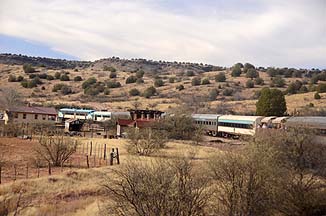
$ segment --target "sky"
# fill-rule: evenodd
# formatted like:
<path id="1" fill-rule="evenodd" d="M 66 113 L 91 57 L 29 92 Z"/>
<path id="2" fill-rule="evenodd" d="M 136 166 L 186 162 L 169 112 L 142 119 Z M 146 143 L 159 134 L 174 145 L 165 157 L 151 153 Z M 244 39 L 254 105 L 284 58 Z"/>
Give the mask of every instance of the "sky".
<path id="1" fill-rule="evenodd" d="M 27 55 L 69 59 L 92 60 L 114 56 L 122 58 L 142 58 L 158 60 L 198 62 L 224 66 L 230 66 L 237 62 L 250 62 L 257 66 L 265 66 L 307 68 L 326 68 L 326 0 L 22 0 L 0 0 L 0 53 L 18 53 Z"/>

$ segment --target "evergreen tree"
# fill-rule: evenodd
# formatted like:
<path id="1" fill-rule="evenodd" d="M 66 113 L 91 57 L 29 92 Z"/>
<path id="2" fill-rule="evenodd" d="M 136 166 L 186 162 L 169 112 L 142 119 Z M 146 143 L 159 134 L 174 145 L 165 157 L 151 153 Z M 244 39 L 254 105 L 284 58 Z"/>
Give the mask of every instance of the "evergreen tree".
<path id="1" fill-rule="evenodd" d="M 281 91 L 277 89 L 263 88 L 260 95 L 258 102 L 256 104 L 256 113 L 257 115 L 266 116 L 283 116 L 287 110 L 285 98 L 282 92 L 283 91 Z"/>

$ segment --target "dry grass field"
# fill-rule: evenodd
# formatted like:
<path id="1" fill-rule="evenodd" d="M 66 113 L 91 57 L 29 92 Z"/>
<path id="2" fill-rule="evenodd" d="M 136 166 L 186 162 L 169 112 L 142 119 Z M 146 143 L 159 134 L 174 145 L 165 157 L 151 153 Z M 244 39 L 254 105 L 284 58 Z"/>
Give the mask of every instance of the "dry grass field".
<path id="1" fill-rule="evenodd" d="M 102 185 L 105 181 L 104 176 L 110 177 L 113 169 L 119 169 L 119 165 L 115 164 L 112 166 L 107 165 L 103 159 L 100 167 L 98 163 L 93 168 L 92 159 L 90 160 L 91 168 L 80 168 L 75 154 L 73 157 L 72 167 L 54 168 L 50 177 L 44 167 L 39 179 L 31 166 L 30 171 L 29 179 L 25 179 L 25 168 L 24 164 L 28 163 L 28 159 L 33 153 L 33 148 L 36 144 L 36 141 L 27 141 L 14 138 L 0 138 L 0 149 L 7 155 L 9 155 L 9 161 L 3 171 L 4 182 L 0 186 L 0 201 L 16 195 L 22 191 L 21 200 L 21 211 L 20 215 L 97 215 L 101 210 L 101 204 L 104 200 L 108 202 L 108 197 L 104 195 Z M 80 144 L 77 153 L 79 157 L 82 151 L 86 152 L 87 144 L 93 141 L 93 155 L 97 146 L 107 144 L 108 149 L 119 147 L 121 165 L 126 164 L 130 160 L 138 160 L 150 162 L 153 159 L 163 158 L 168 161 L 171 158 L 177 158 L 188 153 L 195 153 L 194 161 L 199 162 L 204 161 L 212 155 L 221 152 L 220 148 L 194 145 L 190 142 L 182 141 L 174 141 L 167 144 L 166 148 L 149 157 L 142 157 L 129 155 L 126 150 L 126 140 L 122 139 L 99 139 L 77 138 Z M 20 164 L 17 169 L 19 174 L 16 181 L 7 178 L 10 174 L 13 164 Z M 208 141 L 202 144 L 209 143 Z"/>

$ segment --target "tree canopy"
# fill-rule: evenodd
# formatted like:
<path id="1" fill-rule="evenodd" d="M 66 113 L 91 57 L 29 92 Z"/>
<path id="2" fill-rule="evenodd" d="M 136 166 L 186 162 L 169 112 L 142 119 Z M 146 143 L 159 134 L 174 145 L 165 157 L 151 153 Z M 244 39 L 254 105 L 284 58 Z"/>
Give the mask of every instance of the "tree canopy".
<path id="1" fill-rule="evenodd" d="M 283 116 L 287 110 L 285 98 L 282 92 L 283 91 L 281 91 L 277 89 L 263 88 L 260 95 L 258 102 L 256 104 L 256 113 L 257 115 L 266 116 Z"/>

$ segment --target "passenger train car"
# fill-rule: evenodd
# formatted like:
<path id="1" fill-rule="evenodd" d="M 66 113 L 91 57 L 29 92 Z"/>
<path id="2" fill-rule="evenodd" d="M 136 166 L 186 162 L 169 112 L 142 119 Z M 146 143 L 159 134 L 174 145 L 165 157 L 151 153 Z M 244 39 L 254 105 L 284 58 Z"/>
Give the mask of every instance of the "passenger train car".
<path id="1" fill-rule="evenodd" d="M 257 127 L 260 123 L 263 118 L 262 116 L 247 116 L 229 115 L 207 114 L 193 114 L 192 117 L 196 125 L 202 127 L 208 135 L 217 136 L 230 137 L 228 136 L 250 135 L 254 135 Z"/>
<path id="2" fill-rule="evenodd" d="M 258 116 L 249 116 L 229 115 L 207 114 L 193 114 L 192 117 L 195 124 L 203 128 L 207 134 L 212 136 L 233 137 L 237 137 L 243 135 L 254 135 L 259 128 L 267 128 L 282 129 L 286 130 L 287 128 L 296 127 L 301 127 L 309 129 L 313 129 L 316 133 L 318 139 L 322 140 L 326 139 L 326 117 L 312 116 L 314 117 L 291 117 L 287 116 L 281 117 L 272 116 L 268 117 Z M 323 139 L 319 138 L 323 136 Z"/>

